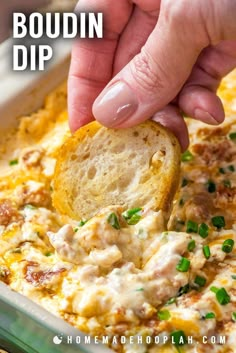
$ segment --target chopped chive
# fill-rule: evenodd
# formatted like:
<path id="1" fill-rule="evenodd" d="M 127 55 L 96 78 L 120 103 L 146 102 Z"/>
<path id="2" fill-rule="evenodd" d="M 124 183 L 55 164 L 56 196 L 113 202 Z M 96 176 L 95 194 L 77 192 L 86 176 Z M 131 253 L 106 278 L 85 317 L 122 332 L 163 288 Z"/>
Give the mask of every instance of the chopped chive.
<path id="1" fill-rule="evenodd" d="M 134 291 L 140 292 L 145 290 L 144 289 L 144 288 L 139 288 Z"/>
<path id="2" fill-rule="evenodd" d="M 233 165 L 229 165 L 228 168 L 229 171 L 234 172 L 235 171 L 235 167 Z"/>
<path id="3" fill-rule="evenodd" d="M 226 290 L 224 288 L 220 288 L 216 293 L 216 297 L 218 301 L 221 305 L 225 305 L 229 303 L 230 301 L 230 297 Z"/>
<path id="4" fill-rule="evenodd" d="M 176 302 L 176 297 L 173 297 L 169 299 L 165 304 L 166 305 L 170 305 Z"/>
<path id="5" fill-rule="evenodd" d="M 231 188 L 231 181 L 229 180 L 224 180 L 223 183 L 225 187 L 230 188 Z"/>
<path id="6" fill-rule="evenodd" d="M 216 317 L 214 313 L 212 312 L 210 312 L 206 314 L 204 318 L 205 319 L 211 319 Z"/>
<path id="7" fill-rule="evenodd" d="M 219 170 L 219 171 L 221 174 L 225 174 L 225 172 L 224 168 L 220 167 Z"/>
<path id="8" fill-rule="evenodd" d="M 206 238 L 207 237 L 209 232 L 209 228 L 207 224 L 203 223 L 199 226 L 198 234 L 203 238 Z"/>
<path id="9" fill-rule="evenodd" d="M 53 253 L 51 252 L 46 252 L 45 255 L 47 257 L 51 256 Z"/>
<path id="10" fill-rule="evenodd" d="M 208 245 L 204 245 L 206 246 L 203 246 L 203 253 L 206 259 L 209 259 L 211 255 L 209 246 Z"/>
<path id="11" fill-rule="evenodd" d="M 187 284 L 181 287 L 180 288 L 178 292 L 177 297 L 179 297 L 183 295 L 184 294 L 188 293 L 190 290 L 190 286 L 188 282 Z"/>
<path id="12" fill-rule="evenodd" d="M 232 315 L 232 319 L 235 323 L 236 321 L 236 312 L 233 312 Z"/>
<path id="13" fill-rule="evenodd" d="M 141 218 L 141 214 L 142 208 L 132 208 L 134 209 L 127 210 L 124 212 L 122 214 L 123 217 L 129 225 L 133 225 L 137 224 L 140 220 Z"/>
<path id="14" fill-rule="evenodd" d="M 222 251 L 226 252 L 224 253 L 229 253 L 233 250 L 234 244 L 234 240 L 232 239 L 228 239 L 224 241 L 222 247 Z"/>
<path id="15" fill-rule="evenodd" d="M 148 234 L 146 230 L 142 228 L 139 228 L 137 233 L 135 235 L 141 240 L 143 240 L 147 238 L 148 236 Z"/>
<path id="16" fill-rule="evenodd" d="M 198 224 L 196 222 L 189 220 L 187 222 L 186 228 L 186 232 L 189 233 L 197 233 L 198 231 Z"/>
<path id="17" fill-rule="evenodd" d="M 74 229 L 75 234 L 78 230 L 78 228 L 74 228 Z"/>
<path id="18" fill-rule="evenodd" d="M 33 210 L 37 208 L 36 207 L 30 204 L 26 204 L 24 207 L 25 209 L 29 209 Z"/>
<path id="19" fill-rule="evenodd" d="M 171 332 L 170 336 L 171 338 L 171 342 L 175 345 L 180 346 L 178 345 L 183 345 L 187 343 L 187 339 L 184 332 L 182 330 L 179 330 Z"/>
<path id="20" fill-rule="evenodd" d="M 18 159 L 13 159 L 15 160 L 10 160 L 9 163 L 10 166 L 17 165 L 18 163 Z"/>
<path id="21" fill-rule="evenodd" d="M 181 272 L 187 272 L 189 270 L 190 264 L 190 260 L 186 259 L 188 258 L 182 257 L 176 267 L 177 270 Z"/>
<path id="22" fill-rule="evenodd" d="M 116 214 L 114 213 L 112 213 L 108 216 L 107 221 L 112 227 L 116 229 L 120 229 L 120 225 Z"/>
<path id="23" fill-rule="evenodd" d="M 193 160 L 193 154 L 188 150 L 186 151 L 183 153 L 182 153 L 181 157 L 181 161 L 184 162 L 190 161 Z"/>
<path id="24" fill-rule="evenodd" d="M 218 288 L 214 286 L 212 286 L 211 285 L 210 290 L 215 293 L 218 291 Z"/>
<path id="25" fill-rule="evenodd" d="M 20 247 L 16 247 L 16 248 L 10 250 L 10 253 L 18 253 L 18 254 L 22 253 L 21 248 Z"/>
<path id="26" fill-rule="evenodd" d="M 195 239 L 194 241 L 193 239 L 188 243 L 188 247 L 187 248 L 189 252 L 191 252 L 195 249 L 196 245 Z"/>
<path id="27" fill-rule="evenodd" d="M 188 185 L 188 179 L 184 178 L 183 177 L 181 187 L 184 187 Z"/>
<path id="28" fill-rule="evenodd" d="M 230 297 L 226 290 L 222 287 L 223 288 L 218 288 L 214 286 L 213 286 L 209 289 L 216 294 L 216 298 L 217 300 L 221 305 L 225 305 L 229 303 L 230 301 Z"/>
<path id="29" fill-rule="evenodd" d="M 157 315 L 160 320 L 166 320 L 170 319 L 171 316 L 169 310 L 162 310 L 158 311 Z"/>
<path id="30" fill-rule="evenodd" d="M 216 187 L 215 183 L 211 180 L 209 180 L 206 185 L 207 185 L 207 189 L 209 193 L 214 193 L 216 191 Z"/>
<path id="31" fill-rule="evenodd" d="M 78 227 L 81 227 L 86 224 L 88 220 L 80 220 L 78 223 Z"/>
<path id="32" fill-rule="evenodd" d="M 211 219 L 213 226 L 214 226 L 218 229 L 219 229 L 225 226 L 225 221 L 224 216 L 216 216 Z"/>
<path id="33" fill-rule="evenodd" d="M 127 210 L 126 211 L 122 213 L 123 219 L 124 217 L 126 221 L 128 219 L 131 218 L 134 214 L 141 213 L 139 212 L 143 209 L 141 208 L 135 208 Z"/>
<path id="34" fill-rule="evenodd" d="M 135 214 L 131 217 L 131 218 L 127 220 L 127 222 L 129 225 L 133 225 L 137 224 L 140 220 L 141 219 L 141 215 Z"/>
<path id="35" fill-rule="evenodd" d="M 194 281 L 194 283 L 200 286 L 201 287 L 203 287 L 206 283 L 206 279 L 203 277 L 197 275 Z"/>
<path id="36" fill-rule="evenodd" d="M 232 275 L 232 277 L 231 275 L 232 279 L 236 280 L 236 275 Z"/>
<path id="37" fill-rule="evenodd" d="M 231 133 L 229 134 L 229 138 L 234 141 L 236 141 L 236 132 Z"/>

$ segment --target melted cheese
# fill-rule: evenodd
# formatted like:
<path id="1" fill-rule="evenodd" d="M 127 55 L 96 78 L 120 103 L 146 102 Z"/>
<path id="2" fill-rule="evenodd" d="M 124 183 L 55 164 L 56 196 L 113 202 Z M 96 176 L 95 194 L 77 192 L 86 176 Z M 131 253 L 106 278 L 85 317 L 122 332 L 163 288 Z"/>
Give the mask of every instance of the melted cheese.
<path id="1" fill-rule="evenodd" d="M 67 121 L 65 84 L 61 86 L 46 98 L 44 107 L 30 116 L 22 117 L 18 128 L 0 137 L 0 279 L 16 290 L 83 331 L 95 335 L 150 337 L 169 337 L 173 331 L 182 330 L 186 336 L 192 337 L 197 344 L 185 344 L 181 349 L 182 353 L 204 353 L 210 351 L 214 353 L 235 352 L 235 324 L 232 320 L 232 313 L 236 311 L 235 275 L 236 271 L 235 246 L 231 253 L 225 253 L 222 249 L 223 242 L 228 239 L 236 240 L 236 143 L 229 138 L 229 133 L 236 132 L 236 71 L 224 79 L 219 91 L 228 117 L 221 127 L 211 127 L 187 118 L 191 141 L 190 149 L 194 159 L 182 163 L 182 175 L 184 182 L 176 198 L 168 229 L 165 229 L 161 212 L 143 209 L 141 220 L 135 225 L 129 226 L 122 217 L 122 207 L 106 208 L 80 228 L 78 222 L 58 215 L 51 205 L 52 179 L 58 150 L 69 134 Z M 133 353 L 171 353 L 177 350 L 170 341 L 159 345 L 142 343 L 143 344 L 119 344 L 111 347 L 120 352 Z M 189 220 L 208 224 L 209 233 L 206 239 L 195 233 L 186 233 L 186 224 Z M 220 304 L 215 293 L 210 290 L 212 286 L 226 289 L 231 301 L 225 305 Z M 228 336 L 225 345 L 201 342 L 203 336 L 213 337 L 220 334 Z M 118 231 L 107 222 L 110 212 L 115 212 L 122 226 Z M 224 229 L 216 229 L 212 223 L 212 216 L 224 216 L 226 223 Z M 177 267 L 183 257 L 191 263 L 186 272 L 179 271 Z M 204 256 L 202 248 L 209 244 L 211 255 L 209 259 Z M 206 282 L 202 287 L 196 284 L 196 276 L 205 278 Z M 188 245 L 191 240 L 195 240 L 195 248 L 189 252 Z M 208 192 L 209 181 L 214 182 L 215 190 Z M 168 318 L 161 320 L 159 314 L 167 310 Z M 204 319 L 209 312 L 214 312 L 215 318 Z"/>

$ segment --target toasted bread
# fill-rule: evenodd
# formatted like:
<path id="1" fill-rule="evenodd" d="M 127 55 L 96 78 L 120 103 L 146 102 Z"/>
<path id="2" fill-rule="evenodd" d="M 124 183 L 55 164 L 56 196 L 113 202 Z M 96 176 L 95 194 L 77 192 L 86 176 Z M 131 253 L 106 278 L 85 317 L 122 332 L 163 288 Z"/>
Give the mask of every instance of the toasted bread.
<path id="1" fill-rule="evenodd" d="M 59 154 L 56 166 L 54 181 L 53 203 L 58 211 L 75 219 L 88 219 L 97 213 L 101 208 L 112 205 L 120 205 L 126 208 L 147 207 L 156 210 L 162 209 L 166 215 L 170 212 L 171 204 L 179 183 L 180 167 L 180 146 L 175 136 L 169 131 L 157 123 L 149 120 L 137 126 L 126 129 L 109 129 L 102 126 L 97 122 L 93 122 L 81 128 L 71 137 L 63 145 Z"/>

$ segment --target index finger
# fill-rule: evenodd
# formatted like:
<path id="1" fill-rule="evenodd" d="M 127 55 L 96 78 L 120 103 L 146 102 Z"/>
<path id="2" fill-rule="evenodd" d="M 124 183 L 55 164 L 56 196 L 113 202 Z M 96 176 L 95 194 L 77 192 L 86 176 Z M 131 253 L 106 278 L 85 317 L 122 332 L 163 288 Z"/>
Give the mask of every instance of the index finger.
<path id="1" fill-rule="evenodd" d="M 119 37 L 128 21 L 133 7 L 128 0 L 111 1 L 109 0 L 80 0 L 76 8 L 76 12 L 102 12 L 104 17 L 104 34 L 103 39 L 80 39 L 75 42 L 72 51 L 72 55 L 68 83 L 68 100 L 69 122 L 72 132 L 92 120 L 92 105 L 95 99 L 106 85 L 112 77 L 113 63 L 115 53 Z"/>

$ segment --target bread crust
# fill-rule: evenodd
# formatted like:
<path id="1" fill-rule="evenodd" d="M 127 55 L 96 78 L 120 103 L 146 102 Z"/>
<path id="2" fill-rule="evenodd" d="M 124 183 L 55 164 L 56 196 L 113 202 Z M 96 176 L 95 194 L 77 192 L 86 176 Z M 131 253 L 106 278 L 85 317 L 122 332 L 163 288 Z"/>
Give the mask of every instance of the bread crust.
<path id="1" fill-rule="evenodd" d="M 126 129 L 109 129 L 94 121 L 79 129 L 73 136 L 69 137 L 60 150 L 56 166 L 54 181 L 53 204 L 58 211 L 75 219 L 89 219 L 104 207 L 114 205 L 120 205 L 125 208 L 142 207 L 163 211 L 168 219 L 173 199 L 179 185 L 180 173 L 180 147 L 177 139 L 171 132 L 154 121 L 149 120 L 139 125 Z"/>

